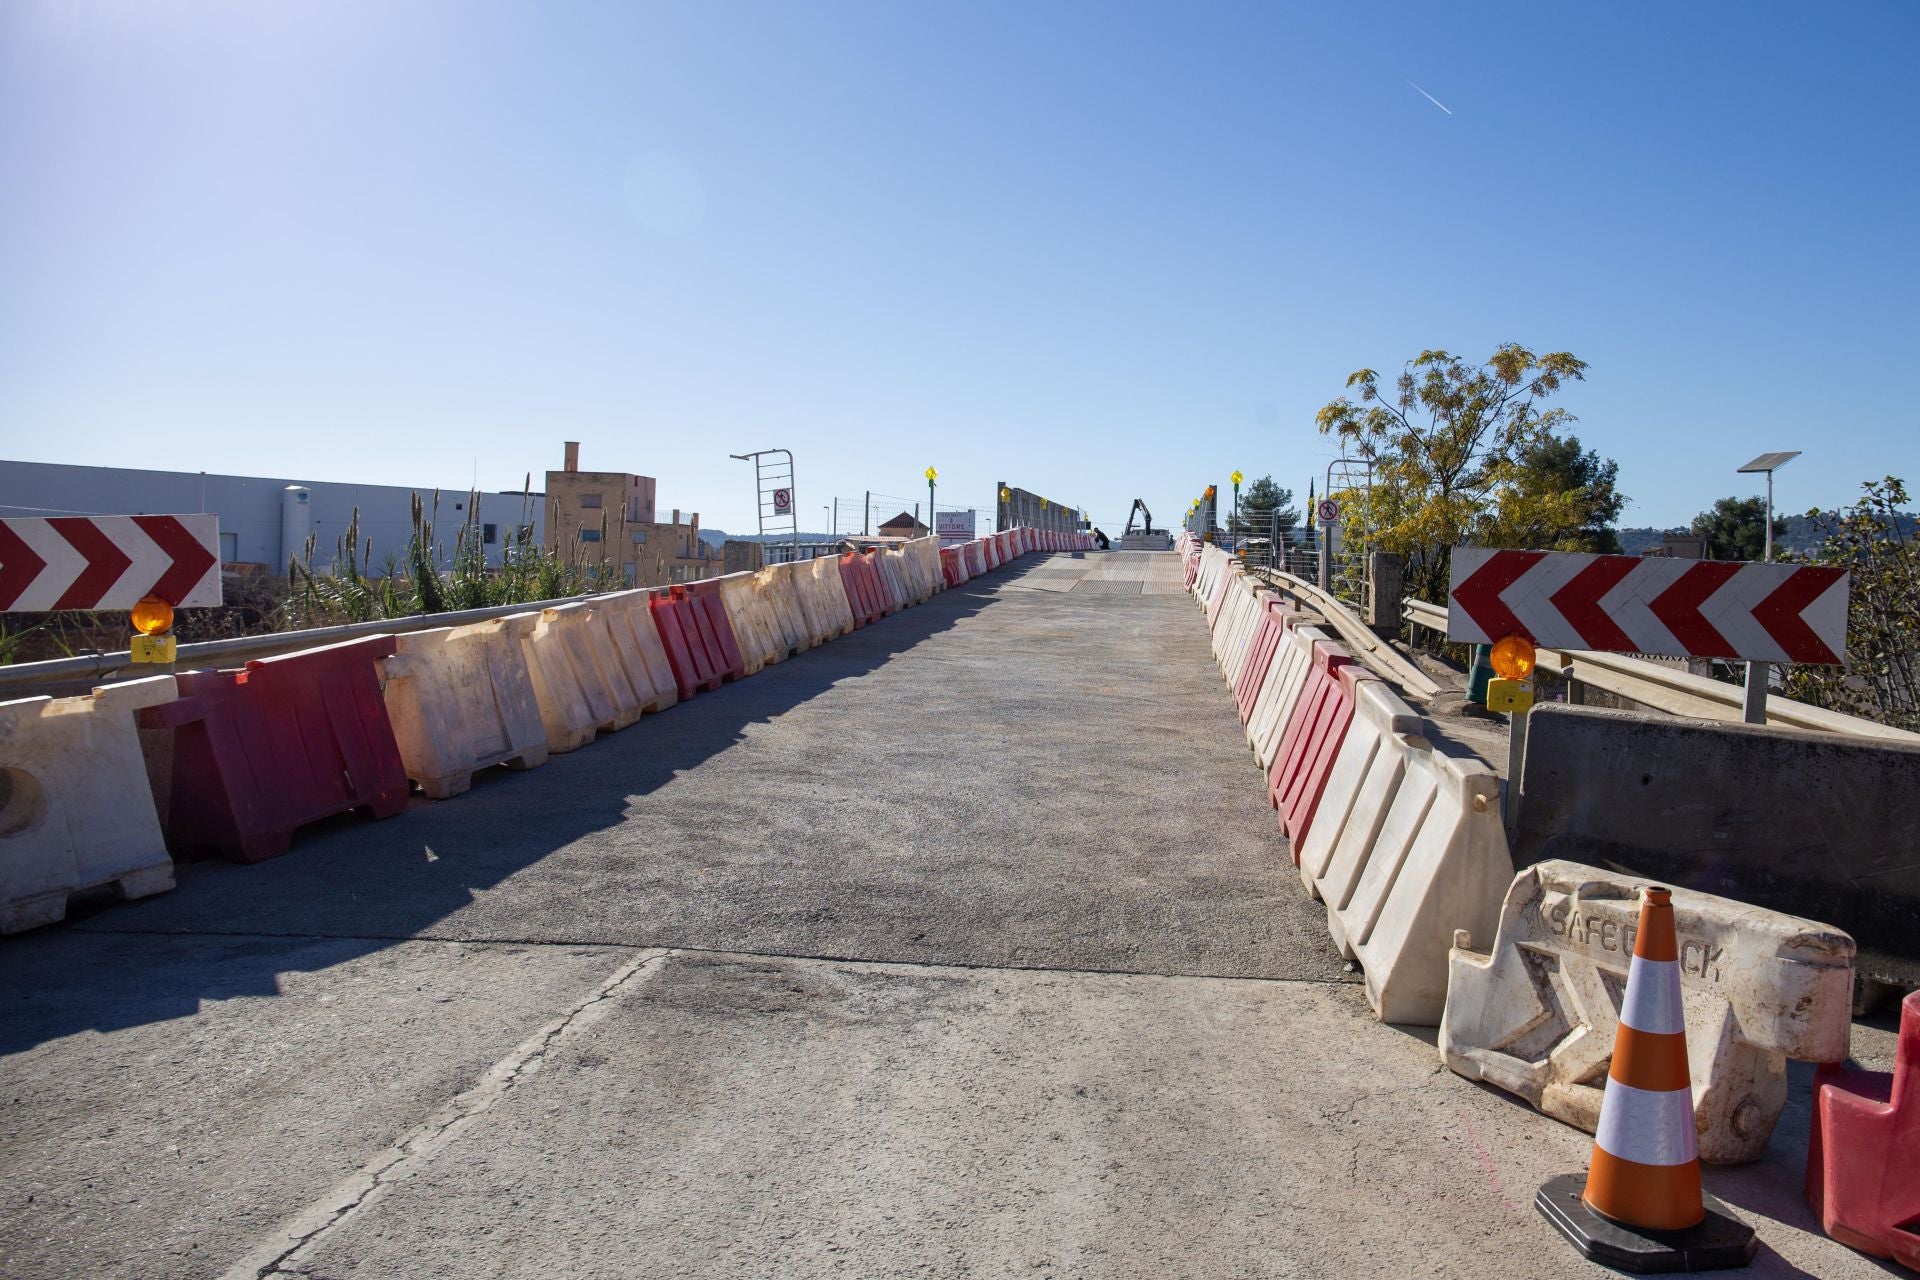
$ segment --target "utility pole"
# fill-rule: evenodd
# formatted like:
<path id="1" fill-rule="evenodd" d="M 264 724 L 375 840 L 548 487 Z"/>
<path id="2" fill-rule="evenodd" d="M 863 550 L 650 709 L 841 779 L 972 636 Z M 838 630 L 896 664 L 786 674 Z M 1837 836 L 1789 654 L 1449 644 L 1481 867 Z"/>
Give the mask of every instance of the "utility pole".
<path id="1" fill-rule="evenodd" d="M 863 507 L 863 537 L 870 536 L 871 491 L 865 491 Z"/>

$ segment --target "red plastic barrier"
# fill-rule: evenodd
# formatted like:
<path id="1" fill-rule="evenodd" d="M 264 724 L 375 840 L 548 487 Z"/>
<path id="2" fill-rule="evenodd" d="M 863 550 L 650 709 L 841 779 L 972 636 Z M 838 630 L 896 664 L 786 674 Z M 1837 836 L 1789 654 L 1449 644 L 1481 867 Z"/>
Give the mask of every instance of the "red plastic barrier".
<path id="1" fill-rule="evenodd" d="M 673 590 L 682 590 L 693 599 L 697 615 L 702 621 L 701 633 L 724 681 L 743 679 L 746 673 L 744 658 L 725 607 L 718 579 L 705 579 Z"/>
<path id="2" fill-rule="evenodd" d="M 1184 558 L 1184 586 L 1190 593 L 1193 589 L 1198 575 L 1200 565 L 1200 556 L 1196 553 L 1188 553 Z"/>
<path id="3" fill-rule="evenodd" d="M 966 581 L 968 576 L 962 558 L 963 554 L 959 546 L 942 548 L 940 552 L 942 572 L 947 588 L 954 588 Z"/>
<path id="4" fill-rule="evenodd" d="M 178 855 L 210 854 L 252 863 L 287 852 L 296 828 L 352 809 L 383 819 L 404 810 L 409 792 L 405 770 L 382 694 L 376 660 L 394 655 L 395 638 L 384 635 L 248 662 L 243 670 L 182 672 L 177 676 L 179 700 L 138 712 L 143 729 L 173 729 L 173 759 L 166 824 L 168 846 Z"/>
<path id="5" fill-rule="evenodd" d="M 869 576 L 871 567 L 859 553 L 851 552 L 840 556 L 840 570 L 849 605 L 856 624 L 862 626 L 877 620 L 884 612 Z"/>
<path id="6" fill-rule="evenodd" d="M 1281 602 L 1269 600 L 1266 605 L 1253 636 L 1248 657 L 1235 690 L 1236 702 L 1240 720 L 1244 725 L 1249 719 L 1254 705 L 1260 694 L 1274 651 L 1283 640 L 1291 610 Z"/>
<path id="7" fill-rule="evenodd" d="M 1906 1268 L 1920 1271 L 1920 991 L 1904 998 L 1894 1072 L 1884 1073 L 1825 1063 L 1817 1069 L 1805 1188 L 1806 1198 L 1827 1235 L 1875 1257 L 1890 1258 Z"/>
<path id="8" fill-rule="evenodd" d="M 976 540 L 963 545 L 967 566 L 970 576 L 979 576 L 988 571 L 983 542 Z"/>
<path id="9" fill-rule="evenodd" d="M 1372 677 L 1352 664 L 1352 656 L 1341 646 L 1327 640 L 1314 643 L 1313 664 L 1269 773 L 1269 798 L 1280 813 L 1280 822 L 1292 845 L 1296 866 L 1299 845 L 1311 824 L 1325 781 L 1354 712 L 1354 682 Z"/>
<path id="10" fill-rule="evenodd" d="M 649 599 L 650 613 L 662 640 L 681 701 L 692 698 L 696 692 L 718 690 L 724 679 L 714 648 L 709 648 L 710 621 L 703 627 L 702 612 L 682 585 L 653 591 Z"/>

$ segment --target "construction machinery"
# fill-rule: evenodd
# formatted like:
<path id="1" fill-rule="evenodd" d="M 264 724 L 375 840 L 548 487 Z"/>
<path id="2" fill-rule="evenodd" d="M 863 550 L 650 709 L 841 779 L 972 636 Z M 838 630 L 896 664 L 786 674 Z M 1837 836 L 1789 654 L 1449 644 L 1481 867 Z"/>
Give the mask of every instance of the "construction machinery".
<path id="1" fill-rule="evenodd" d="M 1137 497 L 1133 502 L 1126 526 L 1118 543 L 1119 550 L 1165 550 L 1170 544 L 1168 530 L 1153 528 L 1150 512 L 1143 500 Z M 1136 533 L 1134 525 L 1136 515 L 1141 518 L 1142 528 Z"/>

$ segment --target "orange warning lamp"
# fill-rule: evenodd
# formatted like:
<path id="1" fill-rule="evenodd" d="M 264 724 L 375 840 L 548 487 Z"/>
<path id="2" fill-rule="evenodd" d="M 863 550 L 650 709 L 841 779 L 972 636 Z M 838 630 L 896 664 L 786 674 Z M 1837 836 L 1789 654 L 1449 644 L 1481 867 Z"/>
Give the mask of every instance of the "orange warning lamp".
<path id="1" fill-rule="evenodd" d="M 149 595 L 135 604 L 131 611 L 131 624 L 136 631 L 145 636 L 154 636 L 167 632 L 171 628 L 174 614 L 173 605 L 157 596 Z"/>
<path id="2" fill-rule="evenodd" d="M 1527 637 L 1515 634 L 1504 637 L 1493 644 L 1489 659 L 1493 670 L 1500 678 L 1518 681 L 1528 679 L 1536 664 L 1535 646 Z"/>

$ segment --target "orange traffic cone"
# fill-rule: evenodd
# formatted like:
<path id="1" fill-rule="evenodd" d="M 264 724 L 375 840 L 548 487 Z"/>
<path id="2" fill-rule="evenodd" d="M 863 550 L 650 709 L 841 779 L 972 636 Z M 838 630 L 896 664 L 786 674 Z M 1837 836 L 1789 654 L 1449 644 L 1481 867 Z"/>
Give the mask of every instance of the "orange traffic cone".
<path id="1" fill-rule="evenodd" d="M 1658 886 L 1644 888 L 1639 923 L 1588 1175 L 1565 1175 L 1546 1182 L 1536 1198 L 1536 1208 L 1591 1260 L 1633 1272 L 1698 1271 L 1746 1266 L 1758 1249 L 1754 1232 L 1702 1193 L 1686 1047 L 1677 944 L 1670 890 Z"/>

